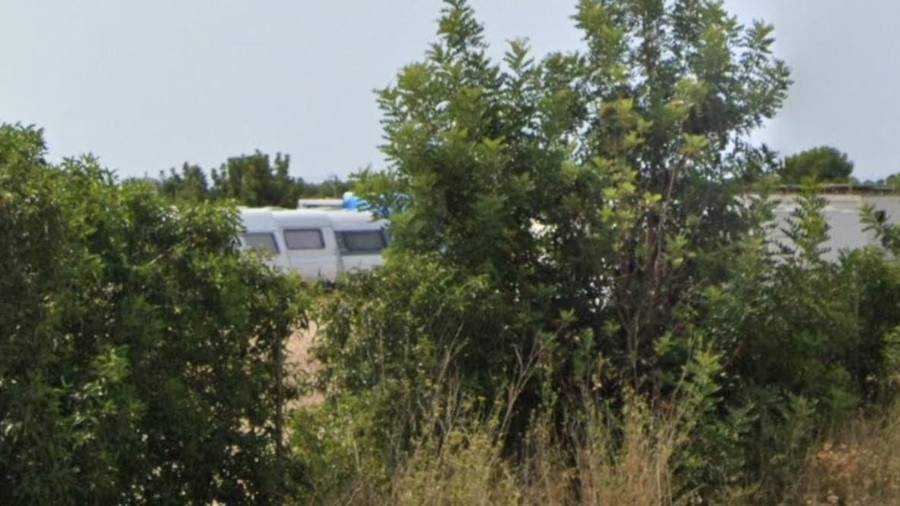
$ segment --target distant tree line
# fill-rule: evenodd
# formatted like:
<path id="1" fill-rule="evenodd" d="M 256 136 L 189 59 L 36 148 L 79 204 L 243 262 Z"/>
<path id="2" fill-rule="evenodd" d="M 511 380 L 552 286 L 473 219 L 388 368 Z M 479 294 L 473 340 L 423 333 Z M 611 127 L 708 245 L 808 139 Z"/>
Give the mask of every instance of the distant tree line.
<path id="1" fill-rule="evenodd" d="M 333 176 L 317 184 L 290 175 L 290 156 L 278 152 L 274 157 L 256 150 L 253 154 L 231 157 L 217 169 L 207 171 L 195 164 L 185 162 L 179 170 L 172 168 L 167 172 L 161 170 L 156 182 L 163 195 L 177 201 L 216 201 L 229 199 L 246 206 L 272 206 L 294 208 L 299 198 L 339 198 L 353 187 L 353 182 Z M 800 185 L 807 181 L 814 181 L 824 184 L 856 184 L 885 186 L 900 188 L 900 174 L 894 174 L 885 178 L 860 180 L 852 175 L 855 165 L 845 152 L 831 146 L 820 146 L 787 156 L 774 164 L 775 174 L 783 185 Z"/>
<path id="2" fill-rule="evenodd" d="M 296 207 L 298 198 L 338 198 L 351 188 L 351 183 L 333 176 L 320 183 L 312 183 L 290 174 L 290 156 L 277 153 L 274 158 L 257 150 L 254 154 L 231 157 L 217 169 L 212 169 L 209 174 L 197 164 L 184 163 L 179 171 L 172 167 L 168 172 L 160 171 L 157 183 L 162 194 L 177 201 L 215 201 L 228 199 L 247 206 L 274 206 L 292 208 Z"/>
<path id="3" fill-rule="evenodd" d="M 820 146 L 785 157 L 777 167 L 777 174 L 782 184 L 791 185 L 800 185 L 807 181 L 815 181 L 826 184 L 849 184 L 873 186 L 882 186 L 900 190 L 900 173 L 896 173 L 880 179 L 868 179 L 862 180 L 853 176 L 854 162 L 850 160 L 847 154 L 834 147 L 828 146 Z"/>
<path id="4" fill-rule="evenodd" d="M 854 167 L 854 163 L 849 159 L 847 154 L 833 147 L 827 146 L 820 146 L 786 157 L 781 166 L 779 173 L 782 182 L 789 184 L 800 184 L 806 179 L 812 179 L 826 183 L 850 183 Z"/>
<path id="5" fill-rule="evenodd" d="M 895 173 L 884 178 L 878 179 L 869 179 L 862 181 L 862 184 L 879 186 L 883 186 L 891 188 L 895 190 L 900 190 L 900 173 Z"/>

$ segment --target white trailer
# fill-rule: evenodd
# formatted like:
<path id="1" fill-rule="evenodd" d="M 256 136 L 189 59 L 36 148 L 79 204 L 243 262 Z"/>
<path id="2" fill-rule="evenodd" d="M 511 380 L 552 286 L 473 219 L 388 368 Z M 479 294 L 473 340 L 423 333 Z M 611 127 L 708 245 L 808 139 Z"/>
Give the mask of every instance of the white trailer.
<path id="1" fill-rule="evenodd" d="M 835 261 L 841 252 L 879 244 L 873 231 L 866 230 L 866 226 L 862 223 L 864 206 L 872 206 L 880 218 L 889 223 L 900 224 L 900 196 L 888 194 L 846 193 L 825 193 L 821 195 L 827 204 L 823 210 L 823 215 L 829 226 L 828 239 L 822 246 L 827 249 L 823 257 L 828 260 Z M 792 243 L 783 231 L 788 228 L 793 214 L 799 205 L 797 194 L 779 194 L 772 197 L 777 202 L 774 209 L 775 227 L 769 238 L 777 244 L 792 247 Z"/>
<path id="2" fill-rule="evenodd" d="M 242 208 L 240 214 L 245 230 L 240 237 L 241 246 L 246 249 L 260 249 L 269 254 L 269 262 L 280 269 L 296 271 L 309 281 L 320 281 L 333 284 L 344 272 L 370 269 L 384 264 L 382 253 L 389 243 L 384 220 L 374 220 L 370 213 L 341 210 L 315 210 L 309 209 L 287 210 L 257 209 Z"/>

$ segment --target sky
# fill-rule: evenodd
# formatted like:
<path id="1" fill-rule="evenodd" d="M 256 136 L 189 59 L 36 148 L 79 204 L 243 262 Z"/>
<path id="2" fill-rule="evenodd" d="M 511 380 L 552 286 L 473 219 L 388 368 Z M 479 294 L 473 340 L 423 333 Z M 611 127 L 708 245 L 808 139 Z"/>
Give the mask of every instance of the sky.
<path id="1" fill-rule="evenodd" d="M 44 128 L 51 160 L 91 152 L 124 177 L 151 175 L 188 161 L 209 169 L 233 156 L 258 150 L 291 154 L 293 175 L 315 182 L 333 175 L 343 177 L 364 166 L 382 167 L 380 115 L 373 90 L 389 85 L 402 65 L 420 60 L 435 31 L 441 0 L 166 0 L 144 1 L 102 0 L 0 0 L 0 122 L 33 124 Z M 783 110 L 754 137 L 786 155 L 819 145 L 834 145 L 856 162 L 856 177 L 873 180 L 900 171 L 900 101 L 897 97 L 900 80 L 900 3 L 896 0 L 724 0 L 727 8 L 745 22 L 760 18 L 776 26 L 776 54 L 792 67 L 794 84 Z M 507 40 L 527 36 L 536 54 L 579 48 L 581 38 L 571 21 L 575 0 L 470 0 L 484 24 L 493 54 L 501 55 Z"/>

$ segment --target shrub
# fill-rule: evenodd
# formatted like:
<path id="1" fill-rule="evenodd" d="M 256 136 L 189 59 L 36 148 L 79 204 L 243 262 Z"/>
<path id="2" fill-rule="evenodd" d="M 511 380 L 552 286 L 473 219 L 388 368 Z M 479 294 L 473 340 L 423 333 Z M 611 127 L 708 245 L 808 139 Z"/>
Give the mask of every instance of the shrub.
<path id="1" fill-rule="evenodd" d="M 792 490 L 794 499 L 805 504 L 820 506 L 836 504 L 846 505 L 897 504 L 900 500 L 900 461 L 895 450 L 900 442 L 900 415 L 896 407 L 884 414 L 855 420 L 834 437 L 812 448 Z"/>
<path id="2" fill-rule="evenodd" d="M 66 160 L 59 168 L 46 163 L 40 130 L 4 125 L 0 129 L 0 345 L 0 503 L 22 504 L 267 502 L 282 493 L 287 463 L 278 456 L 279 411 L 290 393 L 281 385 L 279 352 L 292 327 L 302 321 L 303 303 L 297 283 L 265 267 L 260 259 L 239 254 L 234 246 L 239 225 L 236 210 L 201 205 L 173 208 L 151 188 L 140 184 L 120 185 L 90 157 Z"/>
<path id="3" fill-rule="evenodd" d="M 311 494 L 299 498 L 300 503 L 333 504 L 357 504 L 526 505 L 613 504 L 662 505 L 684 503 L 695 498 L 695 491 L 681 486 L 676 475 L 677 462 L 699 418 L 688 408 L 663 416 L 653 413 L 643 399 L 631 397 L 621 416 L 612 414 L 606 407 L 592 404 L 580 422 L 583 430 L 564 434 L 557 431 L 550 417 L 537 416 L 529 426 L 524 443 L 526 451 L 516 460 L 505 455 L 502 416 L 484 415 L 476 400 L 465 399 L 456 387 L 444 386 L 442 395 L 436 395 L 426 418 L 425 429 L 412 440 L 400 465 L 387 474 L 370 460 L 371 442 L 354 430 L 372 421 L 365 418 L 369 407 L 355 403 L 347 404 L 342 416 L 320 421 L 317 438 L 319 445 L 310 445 L 308 437 L 294 447 L 316 463 L 309 473 Z M 308 423 L 323 412 L 318 407 L 299 413 L 297 427 L 312 426 Z"/>
<path id="4" fill-rule="evenodd" d="M 381 280 L 366 297 L 396 301 L 390 276 L 413 277 L 403 271 L 421 268 L 415 258 L 425 258 L 454 275 L 441 288 L 446 293 L 474 280 L 486 288 L 475 324 L 465 322 L 464 345 L 475 353 L 453 359 L 465 387 L 477 395 L 501 391 L 518 359 L 541 347 L 552 348 L 538 378 L 528 384 L 513 425 L 524 428 L 532 410 L 554 404 L 554 423 L 563 423 L 570 410 L 578 411 L 584 379 L 597 376 L 594 396 L 620 399 L 631 388 L 651 396 L 671 390 L 691 353 L 669 354 L 664 364 L 656 351 L 667 341 L 690 341 L 678 313 L 689 313 L 698 293 L 721 282 L 729 273 L 709 268 L 704 259 L 729 252 L 755 224 L 742 215 L 738 195 L 746 188 L 737 182 L 756 180 L 766 152 L 746 141 L 747 133 L 780 108 L 789 82 L 787 68 L 771 54 L 771 28 L 759 22 L 743 28 L 716 1 L 655 2 L 587 0 L 579 2 L 574 18 L 585 39 L 584 51 L 534 58 L 524 41 L 512 41 L 501 64 L 489 59 L 482 26 L 465 0 L 447 0 L 439 22 L 438 39 L 422 61 L 407 66 L 377 98 L 384 113 L 386 170 L 364 174 L 360 191 L 378 209 L 403 208 L 392 216 L 393 254 Z M 393 315 L 372 312 L 366 324 L 393 333 L 382 321 L 395 322 Z M 440 355 L 455 329 L 445 329 L 448 334 L 427 339 Z M 344 336 L 366 332 L 328 324 L 325 333 Z M 427 331 L 429 313 L 410 312 Z M 340 353 L 327 353 L 322 360 L 340 360 Z"/>

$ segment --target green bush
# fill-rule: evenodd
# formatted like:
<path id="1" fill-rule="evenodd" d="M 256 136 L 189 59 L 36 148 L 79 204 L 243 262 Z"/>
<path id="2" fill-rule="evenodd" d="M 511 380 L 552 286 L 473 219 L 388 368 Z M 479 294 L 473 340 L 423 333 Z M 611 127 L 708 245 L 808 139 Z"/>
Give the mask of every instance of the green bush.
<path id="1" fill-rule="evenodd" d="M 67 160 L 58 167 L 47 164 L 40 130 L 4 125 L 0 129 L 0 373 L 0 504 L 252 503 L 270 501 L 283 491 L 288 465 L 277 455 L 278 412 L 290 392 L 280 386 L 279 351 L 293 326 L 301 322 L 304 310 L 298 284 L 264 266 L 260 259 L 239 254 L 234 247 L 239 224 L 236 210 L 201 205 L 173 208 L 150 187 L 138 183 L 121 186 L 90 157 Z"/>
<path id="2" fill-rule="evenodd" d="M 657 417 L 673 409 L 674 400 L 691 399 L 695 417 L 685 428 L 689 440 L 672 459 L 676 495 L 705 501 L 739 489 L 758 501 L 772 502 L 803 463 L 807 446 L 877 398 L 890 395 L 888 376 L 898 367 L 896 258 L 875 249 L 846 254 L 836 264 L 823 260 L 823 245 L 829 233 L 816 187 L 807 188 L 785 233 L 791 242 L 783 248 L 769 241 L 771 151 L 750 144 L 748 134 L 781 107 L 789 81 L 787 67 L 772 55 L 772 27 L 757 22 L 743 27 L 716 1 L 582 0 L 574 17 L 587 45 L 581 52 L 532 58 L 524 41 L 512 41 L 502 63 L 491 61 L 475 14 L 464 0 L 447 0 L 439 24 L 439 38 L 422 61 L 403 68 L 394 84 L 378 94 L 385 118 L 387 169 L 361 174 L 360 194 L 392 215 L 393 249 L 382 271 L 351 277 L 320 316 L 323 336 L 319 349 L 328 409 L 338 410 L 346 398 L 365 411 L 367 440 L 384 449 L 401 449 L 381 455 L 389 470 L 400 467 L 417 436 L 428 431 L 428 406 L 452 389 L 475 404 L 477 413 L 502 419 L 503 455 L 519 459 L 527 449 L 527 433 L 539 413 L 558 434 L 583 438 L 590 406 L 602 406 L 612 419 L 622 419 L 630 396 L 637 396 Z M 900 243 L 900 229 L 877 224 L 887 247 Z M 625 440 L 612 429 L 613 446 Z"/>
<path id="3" fill-rule="evenodd" d="M 322 324 L 315 352 L 323 364 L 318 376 L 321 388 L 330 394 L 349 395 L 375 392 L 375 396 L 387 401 L 376 406 L 378 420 L 391 422 L 375 425 L 381 435 L 375 440 L 392 441 L 399 437 L 407 439 L 417 432 L 417 426 L 434 393 L 450 379 L 461 378 L 463 390 L 474 397 L 493 399 L 498 393 L 497 386 L 513 373 L 514 358 L 508 355 L 504 340 L 510 333 L 504 326 L 506 319 L 500 313 L 503 303 L 483 276 L 464 276 L 434 259 L 410 256 L 393 258 L 385 268 L 369 273 L 358 273 L 344 279 L 339 290 L 322 306 L 316 318 Z M 389 431 L 403 426 L 401 435 Z"/>

